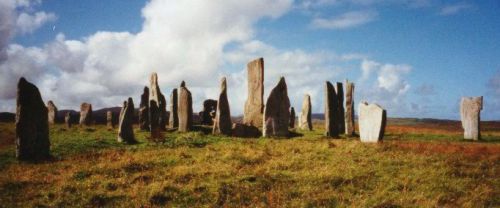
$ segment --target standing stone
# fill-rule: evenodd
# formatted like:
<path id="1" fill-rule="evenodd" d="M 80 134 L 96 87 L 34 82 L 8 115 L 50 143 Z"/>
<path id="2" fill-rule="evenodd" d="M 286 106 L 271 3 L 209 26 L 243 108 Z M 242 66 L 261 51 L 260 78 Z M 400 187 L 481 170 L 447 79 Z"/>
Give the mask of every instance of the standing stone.
<path id="1" fill-rule="evenodd" d="M 111 111 L 107 111 L 106 115 L 107 123 L 107 127 L 108 129 L 112 129 L 114 128 L 113 121 L 113 113 Z"/>
<path id="2" fill-rule="evenodd" d="M 92 125 L 93 121 L 92 114 L 93 113 L 92 109 L 92 105 L 88 103 L 82 103 L 80 109 L 80 122 L 79 120 L 80 125 L 83 125 L 88 126 Z"/>
<path id="3" fill-rule="evenodd" d="M 186 88 L 185 83 L 183 80 L 182 82 L 179 89 L 178 106 L 178 110 L 179 126 L 178 131 L 181 132 L 187 132 L 191 130 L 192 126 L 192 118 L 193 114 L 192 103 L 192 97 L 190 91 Z"/>
<path id="4" fill-rule="evenodd" d="M 258 127 L 262 125 L 264 104 L 263 105 L 264 85 L 264 61 L 262 57 L 258 59 L 254 60 L 247 64 L 248 80 L 248 97 L 245 104 L 243 120 L 244 124 Z"/>
<path id="5" fill-rule="evenodd" d="M 219 95 L 217 103 L 215 119 L 213 127 L 213 134 L 221 134 L 229 136 L 231 135 L 232 125 L 230 110 L 229 104 L 227 96 L 227 88 L 226 79 L 224 76 L 221 80 L 221 85 L 220 87 L 221 91 Z"/>
<path id="6" fill-rule="evenodd" d="M 37 87 L 31 83 L 30 83 L 24 78 L 20 78 L 17 89 L 16 118 L 16 157 L 20 160 L 28 160 L 28 161 L 49 159 L 50 155 L 50 147 L 48 121 L 48 111 L 44 103 Z"/>
<path id="7" fill-rule="evenodd" d="M 149 130 L 149 89 L 146 85 L 143 90 L 143 95 L 142 93 L 140 103 L 139 110 L 139 126 L 141 130 Z"/>
<path id="8" fill-rule="evenodd" d="M 153 73 L 150 78 L 149 99 L 149 121 L 151 134 L 151 138 L 154 140 L 159 139 L 161 136 L 160 131 L 165 128 L 164 124 L 166 124 L 165 119 L 166 115 L 165 111 L 166 111 L 166 102 L 164 97 L 161 93 L 158 83 L 158 77 L 156 73 Z"/>
<path id="9" fill-rule="evenodd" d="M 118 139 L 117 137 L 118 142 L 125 142 L 129 144 L 132 144 L 137 142 L 135 139 L 133 129 L 134 106 L 133 100 L 129 96 L 128 101 L 124 101 L 124 103 L 120 113 L 119 128 L 118 135 Z"/>
<path id="10" fill-rule="evenodd" d="M 480 112 L 483 106 L 483 97 L 481 96 L 479 97 L 462 97 L 460 107 L 461 120 L 462 126 L 464 130 L 464 139 L 481 140 L 480 127 Z"/>
<path id="11" fill-rule="evenodd" d="M 301 128 L 299 129 L 312 131 L 313 128 L 312 123 L 312 115 L 311 108 L 312 110 L 310 95 L 306 94 L 303 100 L 301 113 L 299 119 L 299 127 Z"/>
<path id="12" fill-rule="evenodd" d="M 295 129 L 295 110 L 292 106 L 290 109 L 290 118 L 289 127 L 293 129 L 294 127 Z"/>
<path id="13" fill-rule="evenodd" d="M 345 119 L 344 100 L 344 96 L 343 85 L 341 82 L 337 82 L 335 86 L 335 90 L 337 95 L 337 102 L 338 100 L 337 109 L 338 113 L 337 114 L 337 118 L 336 116 L 338 126 L 339 134 L 344 134 L 345 132 Z"/>
<path id="14" fill-rule="evenodd" d="M 177 111 L 178 111 L 178 93 L 177 89 L 173 89 L 171 94 L 170 97 L 170 108 L 169 123 L 169 127 L 172 128 L 177 128 L 179 123 Z"/>
<path id="15" fill-rule="evenodd" d="M 366 142 L 370 143 L 377 142 L 381 141 L 383 139 L 386 123 L 386 112 L 383 108 L 376 104 L 369 104 L 365 102 L 361 102 L 359 106 L 359 124 L 360 138 L 361 142 Z"/>
<path id="16" fill-rule="evenodd" d="M 287 137 L 289 134 L 288 128 L 290 121 L 290 114 L 289 110 L 290 108 L 290 103 L 287 92 L 287 86 L 284 77 L 281 77 L 279 82 L 272 90 L 268 98 L 264 109 L 263 132 L 263 137 L 275 136 L 282 137 Z"/>
<path id="17" fill-rule="evenodd" d="M 68 129 L 72 127 L 72 122 L 71 124 L 72 120 L 71 122 L 72 119 L 71 114 L 70 112 L 67 112 L 64 119 L 65 121 L 66 126 Z"/>
<path id="18" fill-rule="evenodd" d="M 338 97 L 333 86 L 330 82 L 327 81 L 325 85 L 325 111 L 324 115 L 325 117 L 325 136 L 334 137 L 339 137 L 339 133 L 338 126 L 339 128 L 337 116 L 338 118 L 338 111 Z"/>
<path id="19" fill-rule="evenodd" d="M 355 132 L 354 127 L 355 126 L 354 119 L 354 101 L 353 97 L 354 91 L 354 84 L 346 80 L 346 84 L 345 89 L 346 87 L 345 104 L 346 108 L 345 109 L 345 134 L 348 135 L 354 135 Z"/>
<path id="20" fill-rule="evenodd" d="M 203 102 L 203 109 L 200 113 L 201 120 L 201 124 L 206 125 L 213 125 L 213 119 L 215 119 L 215 116 L 217 108 L 217 101 L 212 99 L 208 99 Z"/>
<path id="21" fill-rule="evenodd" d="M 53 101 L 49 100 L 47 105 L 48 113 L 48 123 L 51 125 L 55 124 L 57 116 L 57 108 L 53 102 Z"/>

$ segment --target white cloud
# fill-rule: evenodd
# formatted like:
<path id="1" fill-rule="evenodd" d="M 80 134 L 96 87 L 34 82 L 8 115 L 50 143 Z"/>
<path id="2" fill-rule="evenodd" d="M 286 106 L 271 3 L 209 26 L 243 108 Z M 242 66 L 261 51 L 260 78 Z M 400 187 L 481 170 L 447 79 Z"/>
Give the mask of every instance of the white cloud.
<path id="1" fill-rule="evenodd" d="M 462 11 L 472 8 L 472 5 L 468 3 L 462 2 L 454 4 L 448 5 L 447 5 L 440 9 L 439 15 L 445 16 L 457 14 Z"/>
<path id="2" fill-rule="evenodd" d="M 311 25 L 313 28 L 330 29 L 345 29 L 354 27 L 369 23 L 373 21 L 377 18 L 378 14 L 376 11 L 351 11 L 332 18 L 324 19 L 326 18 L 315 18 L 312 20 Z"/>
<path id="3" fill-rule="evenodd" d="M 48 13 L 41 11 L 43 12 L 37 12 L 33 14 L 30 14 L 26 12 L 22 12 L 18 17 L 16 22 L 16 26 L 18 30 L 18 32 L 22 34 L 31 33 L 35 30 L 39 28 L 44 24 L 48 22 L 55 21 L 56 19 L 56 15 L 52 13 Z"/>

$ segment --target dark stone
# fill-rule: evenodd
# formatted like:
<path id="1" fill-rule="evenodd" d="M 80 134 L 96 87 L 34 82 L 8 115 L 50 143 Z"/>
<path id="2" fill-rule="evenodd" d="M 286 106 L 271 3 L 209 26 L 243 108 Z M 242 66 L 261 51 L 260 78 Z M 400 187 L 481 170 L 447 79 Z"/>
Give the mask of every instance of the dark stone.
<path id="1" fill-rule="evenodd" d="M 339 129 L 338 121 L 337 116 L 338 118 L 338 97 L 333 86 L 328 80 L 325 84 L 325 115 L 324 113 L 325 119 L 325 136 L 333 137 L 337 137 L 339 136 L 339 132 L 338 127 Z"/>
<path id="2" fill-rule="evenodd" d="M 224 76 L 221 80 L 221 91 L 218 98 L 218 102 L 216 101 L 217 105 L 216 107 L 215 120 L 213 128 L 213 134 L 221 134 L 229 136 L 231 135 L 232 125 L 231 117 L 230 112 L 230 108 L 227 96 L 227 88 L 226 79 Z"/>
<path id="3" fill-rule="evenodd" d="M 169 127 L 172 128 L 177 128 L 179 123 L 178 112 L 178 94 L 177 89 L 173 89 L 171 94 L 170 97 L 170 108 L 169 123 Z"/>
<path id="4" fill-rule="evenodd" d="M 120 113 L 119 129 L 118 136 L 118 142 L 125 142 L 129 144 L 132 144 L 137 142 L 134 135 L 133 128 L 134 106 L 134 104 L 132 98 L 128 98 L 128 101 L 124 101 L 123 107 Z"/>
<path id="5" fill-rule="evenodd" d="M 290 118 L 289 127 L 293 129 L 294 127 L 295 129 L 295 111 L 294 107 L 291 107 L 290 110 Z"/>
<path id="6" fill-rule="evenodd" d="M 91 126 L 93 123 L 93 116 L 92 105 L 88 103 L 82 103 L 80 109 L 80 125 L 89 126 Z"/>
<path id="7" fill-rule="evenodd" d="M 217 109 L 217 101 L 212 99 L 208 99 L 203 102 L 203 110 L 200 112 L 201 122 L 202 125 L 213 125 L 213 119 L 215 119 L 215 113 Z"/>
<path id="8" fill-rule="evenodd" d="M 290 107 L 290 103 L 287 92 L 287 86 L 284 77 L 281 77 L 279 82 L 272 90 L 269 95 L 264 109 L 263 132 L 263 136 L 266 137 L 270 136 L 287 137 L 290 135 L 288 129 L 290 122 L 290 113 L 289 111 Z"/>
<path id="9" fill-rule="evenodd" d="M 145 86 L 142 94 L 141 97 L 139 109 L 139 126 L 141 130 L 144 130 L 149 131 L 150 124 L 149 123 L 149 88 Z"/>

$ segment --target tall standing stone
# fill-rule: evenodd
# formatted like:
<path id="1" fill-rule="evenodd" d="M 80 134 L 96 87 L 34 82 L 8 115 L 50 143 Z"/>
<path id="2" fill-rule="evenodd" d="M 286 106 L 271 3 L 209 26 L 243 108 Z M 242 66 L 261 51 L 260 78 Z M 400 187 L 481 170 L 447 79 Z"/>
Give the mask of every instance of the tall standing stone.
<path id="1" fill-rule="evenodd" d="M 164 97 L 161 93 L 160 88 L 158 84 L 158 77 L 156 73 L 153 73 L 150 78 L 149 99 L 149 120 L 151 135 L 152 140 L 160 139 L 161 135 L 160 131 L 166 127 L 161 125 L 166 125 L 165 121 L 166 117 L 166 102 Z"/>
<path id="2" fill-rule="evenodd" d="M 51 125 L 55 124 L 57 116 L 57 108 L 53 102 L 53 101 L 49 100 L 47 105 L 48 113 L 48 121 L 49 125 Z"/>
<path id="3" fill-rule="evenodd" d="M 108 129 L 112 129 L 114 128 L 113 121 L 113 113 L 111 111 L 107 111 L 106 115 L 107 127 Z"/>
<path id="4" fill-rule="evenodd" d="M 70 112 L 67 112 L 64 119 L 66 126 L 68 129 L 72 127 L 72 117 Z"/>
<path id="5" fill-rule="evenodd" d="M 44 103 L 37 87 L 31 83 L 30 83 L 24 78 L 20 78 L 17 88 L 16 113 L 16 157 L 20 160 L 28 160 L 28 161 L 49 159 L 50 155 L 50 147 L 48 121 L 48 111 Z"/>
<path id="6" fill-rule="evenodd" d="M 217 108 L 217 101 L 212 99 L 208 99 L 203 102 L 203 110 L 200 112 L 201 122 L 202 125 L 213 125 L 213 119 L 215 119 L 215 116 Z"/>
<path id="7" fill-rule="evenodd" d="M 327 81 L 325 85 L 325 114 L 324 112 L 325 120 L 325 136 L 334 137 L 338 137 L 339 135 L 339 129 L 338 121 L 337 117 L 339 116 L 338 113 L 338 97 L 332 84 L 328 81 Z"/>
<path id="8" fill-rule="evenodd" d="M 337 82 L 335 86 L 335 90 L 337 95 L 337 102 L 338 100 L 337 109 L 338 113 L 337 114 L 337 118 L 336 116 L 338 126 L 339 134 L 344 134 L 345 132 L 345 117 L 344 100 L 344 96 L 343 85 L 341 82 Z"/>
<path id="9" fill-rule="evenodd" d="M 88 126 L 92 125 L 93 121 L 93 115 L 92 117 L 93 112 L 92 109 L 92 105 L 88 103 L 82 103 L 80 107 L 80 117 L 79 124 L 81 125 Z"/>
<path id="10" fill-rule="evenodd" d="M 296 114 L 295 116 L 295 111 L 294 107 L 291 107 L 290 110 L 290 118 L 289 127 L 293 129 L 294 127 L 295 129 L 295 120 Z"/>
<path id="11" fill-rule="evenodd" d="M 142 93 L 140 103 L 139 110 L 139 126 L 141 130 L 149 130 L 149 89 L 146 85 L 143 90 L 143 95 Z"/>
<path id="12" fill-rule="evenodd" d="M 132 144 L 137 142 L 135 139 L 133 129 L 134 106 L 133 100 L 129 96 L 128 101 L 124 101 L 124 103 L 120 113 L 119 128 L 118 135 L 118 139 L 117 137 L 118 142 L 125 142 L 129 144 Z"/>
<path id="13" fill-rule="evenodd" d="M 281 77 L 279 83 L 274 87 L 270 93 L 265 106 L 264 110 L 263 131 L 263 136 L 267 137 L 271 136 L 286 137 L 289 135 L 288 127 L 290 122 L 290 113 L 289 111 L 290 107 L 290 103 L 287 92 L 287 86 L 284 77 Z"/>
<path id="14" fill-rule="evenodd" d="M 312 124 L 312 109 L 310 95 L 306 94 L 303 99 L 302 108 L 301 113 L 299 119 L 299 125 L 300 129 L 304 130 L 308 130 L 310 131 L 313 129 Z"/>
<path id="15" fill-rule="evenodd" d="M 262 57 L 258 59 L 254 60 L 247 64 L 248 80 L 248 97 L 245 104 L 243 120 L 244 124 L 258 127 L 262 125 L 263 113 L 264 106 L 263 102 L 264 88 L 264 61 Z"/>
<path id="16" fill-rule="evenodd" d="M 221 80 L 221 85 L 220 87 L 221 91 L 219 95 L 217 103 L 215 119 L 213 127 L 213 134 L 221 134 L 225 135 L 230 136 L 232 132 L 232 124 L 230 112 L 230 108 L 227 96 L 227 88 L 226 79 L 224 76 Z"/>
<path id="17" fill-rule="evenodd" d="M 460 107 L 461 120 L 462 126 L 464 130 L 464 139 L 468 139 L 477 140 L 481 139 L 480 128 L 480 112 L 483 106 L 483 97 L 482 96 L 478 97 L 462 97 Z"/>
<path id="18" fill-rule="evenodd" d="M 355 126 L 354 119 L 354 101 L 353 97 L 354 93 L 354 83 L 350 83 L 350 82 L 346 80 L 345 87 L 346 91 L 345 98 L 345 134 L 348 135 L 354 135 L 355 128 L 353 127 Z"/>
<path id="19" fill-rule="evenodd" d="M 183 80 L 182 82 L 179 89 L 178 106 L 178 112 L 179 124 L 178 131 L 181 132 L 187 132 L 191 130 L 192 128 L 192 118 L 193 114 L 192 103 L 192 97 L 190 91 L 186 88 L 185 83 Z"/>
<path id="20" fill-rule="evenodd" d="M 178 114 L 177 115 L 178 107 L 178 93 L 177 89 L 173 89 L 171 94 L 170 97 L 170 108 L 169 123 L 169 127 L 172 128 L 177 128 L 179 123 Z"/>
<path id="21" fill-rule="evenodd" d="M 360 138 L 361 142 L 365 142 L 372 143 L 381 141 L 383 139 L 386 123 L 386 112 L 383 108 L 376 104 L 369 104 L 365 102 L 361 102 L 359 106 L 359 124 Z"/>

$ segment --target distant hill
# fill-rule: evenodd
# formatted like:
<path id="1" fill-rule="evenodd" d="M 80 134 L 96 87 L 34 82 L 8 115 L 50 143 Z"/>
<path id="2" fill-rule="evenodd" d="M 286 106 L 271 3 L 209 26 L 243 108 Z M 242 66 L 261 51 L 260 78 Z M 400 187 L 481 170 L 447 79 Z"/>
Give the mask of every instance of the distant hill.
<path id="1" fill-rule="evenodd" d="M 15 122 L 15 113 L 3 112 L 1 112 L 0 115 L 0 122 Z"/>

